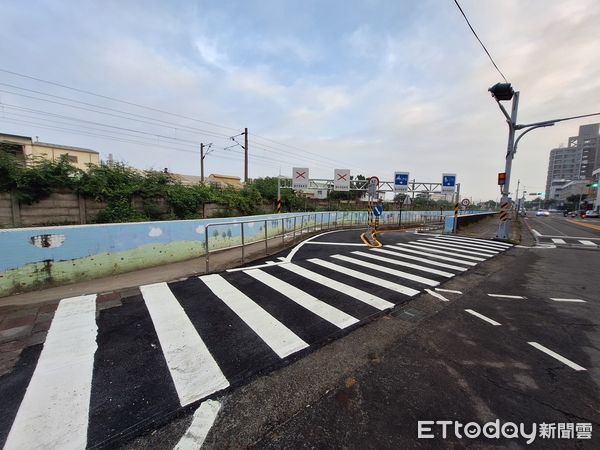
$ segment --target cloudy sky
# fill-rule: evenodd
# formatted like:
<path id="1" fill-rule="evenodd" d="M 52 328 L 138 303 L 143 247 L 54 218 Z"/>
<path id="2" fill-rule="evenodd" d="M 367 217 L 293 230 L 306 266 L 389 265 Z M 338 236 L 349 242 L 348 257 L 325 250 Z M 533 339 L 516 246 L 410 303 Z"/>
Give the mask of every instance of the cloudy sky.
<path id="1" fill-rule="evenodd" d="M 457 173 L 463 195 L 477 199 L 499 198 L 496 173 L 503 170 L 508 127 L 487 89 L 501 79 L 472 35 L 452 0 L 254 0 L 34 1 L 5 0 L 0 3 L 0 70 L 0 132 L 37 136 L 43 141 L 91 148 L 140 168 L 167 168 L 176 173 L 199 174 L 199 142 L 213 143 L 213 152 L 206 157 L 206 173 L 222 173 L 243 176 L 242 149 L 228 138 L 250 128 L 250 178 L 291 173 L 291 166 L 309 166 L 312 178 L 333 178 L 333 168 L 350 168 L 353 174 L 375 175 L 390 181 L 395 170 L 406 171 L 419 182 L 439 182 L 443 172 Z M 521 93 L 519 122 L 529 122 L 600 111 L 600 3 L 596 0 L 461 0 L 462 7 L 507 78 Z M 577 133 L 578 126 L 593 120 L 574 121 L 535 131 L 523 139 L 513 165 L 513 177 L 530 191 L 544 190 L 548 151 Z M 8 71 L 62 84 L 75 90 L 12 74 Z"/>

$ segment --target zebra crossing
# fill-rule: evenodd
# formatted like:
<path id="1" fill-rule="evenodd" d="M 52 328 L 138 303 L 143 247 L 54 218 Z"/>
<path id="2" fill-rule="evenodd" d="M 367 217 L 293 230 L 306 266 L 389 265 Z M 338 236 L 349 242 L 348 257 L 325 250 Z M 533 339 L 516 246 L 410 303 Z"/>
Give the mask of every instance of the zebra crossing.
<path id="1" fill-rule="evenodd" d="M 510 244 L 459 236 L 415 235 L 415 239 L 379 248 L 360 248 L 316 258 L 287 260 L 255 268 L 201 276 L 181 281 L 140 286 L 140 294 L 125 299 L 122 306 L 101 311 L 95 316 L 95 295 L 62 300 L 43 348 L 31 355 L 33 370 L 26 374 L 18 369 L 8 376 L 17 381 L 0 383 L 0 397 L 9 389 L 19 397 L 5 407 L 6 420 L 0 422 L 0 444 L 6 448 L 103 447 L 179 409 L 274 369 L 345 333 L 375 316 L 435 287 L 510 248 Z M 13 390 L 18 380 L 21 388 Z"/>

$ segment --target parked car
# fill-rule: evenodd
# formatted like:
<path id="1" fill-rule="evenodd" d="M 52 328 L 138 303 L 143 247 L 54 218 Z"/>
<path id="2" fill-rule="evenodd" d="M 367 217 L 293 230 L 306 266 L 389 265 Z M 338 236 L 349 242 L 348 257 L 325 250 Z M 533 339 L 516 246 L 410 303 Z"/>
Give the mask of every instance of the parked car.
<path id="1" fill-rule="evenodd" d="M 550 215 L 549 211 L 545 210 L 539 210 L 536 212 L 536 216 L 540 216 L 545 217 L 543 216 L 548 216 Z"/>
<path id="2" fill-rule="evenodd" d="M 585 217 L 588 218 L 598 218 L 600 217 L 600 213 L 597 211 L 591 210 L 589 210 L 585 212 Z"/>

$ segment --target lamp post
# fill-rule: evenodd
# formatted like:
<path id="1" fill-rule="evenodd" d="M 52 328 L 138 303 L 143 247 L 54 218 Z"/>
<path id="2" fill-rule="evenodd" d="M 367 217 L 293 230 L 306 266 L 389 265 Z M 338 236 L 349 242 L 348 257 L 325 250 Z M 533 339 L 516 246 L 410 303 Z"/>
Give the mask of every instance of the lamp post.
<path id="1" fill-rule="evenodd" d="M 595 113 L 550 120 L 527 124 L 517 124 L 517 116 L 519 100 L 519 91 L 514 91 L 510 83 L 498 83 L 488 89 L 492 96 L 496 101 L 501 111 L 506 118 L 509 128 L 509 132 L 506 156 L 505 157 L 505 181 L 501 188 L 501 218 L 496 237 L 496 239 L 504 241 L 509 240 L 511 228 L 511 220 L 508 213 L 510 209 L 509 195 L 510 179 L 512 163 L 519 142 L 524 135 L 533 130 L 538 128 L 552 126 L 558 122 L 580 118 L 600 115 L 600 113 Z M 513 100 L 510 116 L 501 102 Z M 516 131 L 524 130 L 520 135 L 515 138 Z"/>

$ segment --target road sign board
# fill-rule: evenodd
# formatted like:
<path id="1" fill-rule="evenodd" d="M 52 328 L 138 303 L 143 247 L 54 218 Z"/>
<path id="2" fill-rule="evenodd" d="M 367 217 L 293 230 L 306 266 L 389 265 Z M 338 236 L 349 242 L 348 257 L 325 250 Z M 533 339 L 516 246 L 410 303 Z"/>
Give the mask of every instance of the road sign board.
<path id="1" fill-rule="evenodd" d="M 444 173 L 443 175 L 442 182 L 442 186 L 441 188 L 442 192 L 454 192 L 456 183 L 456 174 L 452 174 Z"/>
<path id="2" fill-rule="evenodd" d="M 373 209 L 373 214 L 375 217 L 379 217 L 381 216 L 383 211 L 383 207 L 381 204 L 377 204 Z"/>
<path id="3" fill-rule="evenodd" d="M 373 176 L 368 179 L 368 193 L 370 197 L 375 197 L 377 192 L 377 189 L 379 185 L 379 178 L 375 176 Z"/>
<path id="4" fill-rule="evenodd" d="M 294 167 L 292 175 L 292 189 L 307 189 L 309 186 L 309 168 L 300 168 Z"/>
<path id="5" fill-rule="evenodd" d="M 406 195 L 402 204 L 404 206 L 410 206 L 412 202 L 410 197 L 407 195 Z"/>
<path id="6" fill-rule="evenodd" d="M 461 202 L 461 203 L 464 207 L 468 207 L 470 204 L 470 200 L 468 198 L 464 198 Z"/>
<path id="7" fill-rule="evenodd" d="M 395 191 L 406 191 L 408 188 L 409 173 L 407 172 L 395 172 L 394 179 L 394 187 Z"/>
<path id="8" fill-rule="evenodd" d="M 333 191 L 350 191 L 350 169 L 334 169 L 334 174 Z"/>

